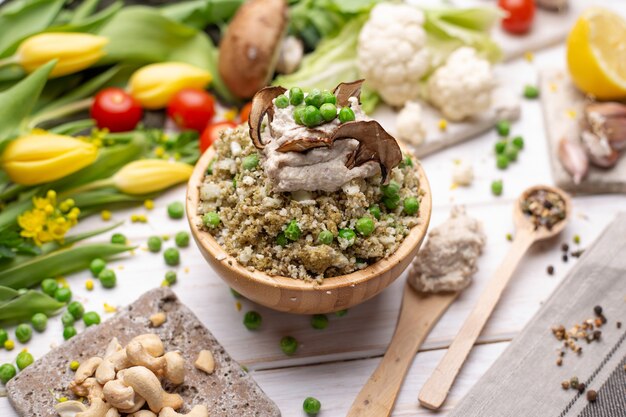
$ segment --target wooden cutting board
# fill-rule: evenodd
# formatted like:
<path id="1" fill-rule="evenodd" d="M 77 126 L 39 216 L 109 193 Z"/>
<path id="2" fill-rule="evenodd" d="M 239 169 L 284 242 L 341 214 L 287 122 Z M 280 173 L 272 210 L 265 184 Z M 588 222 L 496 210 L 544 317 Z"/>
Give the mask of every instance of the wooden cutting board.
<path id="1" fill-rule="evenodd" d="M 558 156 L 558 149 L 559 141 L 564 137 L 576 142 L 580 141 L 579 117 L 581 116 L 586 100 L 585 96 L 574 87 L 565 69 L 542 69 L 539 74 L 540 84 L 540 92 L 552 171 L 556 185 L 568 191 L 593 194 L 618 193 L 626 193 L 626 156 L 623 155 L 615 167 L 608 169 L 603 169 L 590 165 L 589 172 L 580 184 L 576 185 L 560 163 Z"/>

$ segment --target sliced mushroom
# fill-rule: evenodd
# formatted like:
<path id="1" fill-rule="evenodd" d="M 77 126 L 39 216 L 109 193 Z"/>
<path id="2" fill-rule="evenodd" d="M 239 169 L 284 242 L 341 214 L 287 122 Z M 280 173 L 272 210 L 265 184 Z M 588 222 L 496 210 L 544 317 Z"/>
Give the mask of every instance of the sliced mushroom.
<path id="1" fill-rule="evenodd" d="M 371 161 L 378 162 L 380 166 L 383 185 L 389 182 L 391 170 L 401 162 L 402 158 L 402 153 L 399 146 L 394 138 L 376 121 L 352 121 L 340 125 L 331 138 L 333 142 L 340 139 L 354 139 L 360 142 L 358 147 L 350 154 L 345 166 L 349 169 L 359 166 Z"/>
<path id="2" fill-rule="evenodd" d="M 267 115 L 269 123 L 272 122 L 274 113 L 273 100 L 278 96 L 284 93 L 287 89 L 277 86 L 266 87 L 257 92 L 254 96 L 248 121 L 249 125 L 249 133 L 254 145 L 259 149 L 263 149 L 265 145 L 261 139 L 261 130 L 264 117 Z"/>
<path id="3" fill-rule="evenodd" d="M 325 137 L 302 137 L 304 138 L 292 139 L 287 141 L 278 147 L 275 151 L 282 152 L 303 152 L 307 151 L 311 149 L 322 147 L 330 147 L 332 144 L 332 139 Z"/>
<path id="4" fill-rule="evenodd" d="M 345 106 L 349 105 L 349 97 L 355 97 L 360 100 L 361 89 L 364 79 L 360 79 L 352 82 L 343 82 L 337 85 L 333 92 L 337 99 L 337 106 Z"/>

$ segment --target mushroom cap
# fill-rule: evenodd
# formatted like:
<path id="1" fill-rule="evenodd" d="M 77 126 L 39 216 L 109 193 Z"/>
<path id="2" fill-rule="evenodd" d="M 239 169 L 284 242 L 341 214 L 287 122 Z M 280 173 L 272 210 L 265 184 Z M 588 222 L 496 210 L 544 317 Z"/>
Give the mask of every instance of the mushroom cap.
<path id="1" fill-rule="evenodd" d="M 273 74 L 280 51 L 282 40 L 286 32 L 288 20 L 288 8 L 285 0 L 250 0 L 241 6 L 229 25 L 224 36 L 221 40 L 218 63 L 218 70 L 221 77 L 232 93 L 239 98 L 250 98 L 260 89 L 266 85 Z"/>

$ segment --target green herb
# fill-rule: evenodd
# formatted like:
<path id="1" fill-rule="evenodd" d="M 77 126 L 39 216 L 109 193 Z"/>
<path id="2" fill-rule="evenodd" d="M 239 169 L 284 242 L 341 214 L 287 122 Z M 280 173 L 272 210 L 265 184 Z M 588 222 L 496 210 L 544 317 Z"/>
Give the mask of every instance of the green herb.
<path id="1" fill-rule="evenodd" d="M 262 317 L 258 312 L 254 311 L 248 311 L 244 316 L 243 325 L 249 330 L 255 330 L 259 329 L 262 323 Z"/>
<path id="2" fill-rule="evenodd" d="M 281 349 L 285 354 L 289 356 L 294 355 L 298 347 L 298 343 L 296 339 L 291 336 L 284 336 L 280 341 L 280 345 Z"/>
<path id="3" fill-rule="evenodd" d="M 326 315 L 322 314 L 316 314 L 318 315 L 313 315 L 311 319 L 311 326 L 315 329 L 325 329 L 328 325 L 328 318 Z"/>

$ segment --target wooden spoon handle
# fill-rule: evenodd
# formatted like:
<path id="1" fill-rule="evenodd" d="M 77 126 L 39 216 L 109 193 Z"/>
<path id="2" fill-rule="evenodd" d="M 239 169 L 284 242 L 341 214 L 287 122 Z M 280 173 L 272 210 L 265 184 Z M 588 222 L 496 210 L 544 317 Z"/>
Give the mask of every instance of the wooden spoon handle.
<path id="1" fill-rule="evenodd" d="M 382 360 L 366 384 L 359 393 L 346 417 L 385 417 L 390 415 L 395 401 L 407 371 L 421 344 L 439 318 L 458 295 L 458 293 L 448 293 L 425 295 L 413 290 L 407 282 L 404 291 L 402 305 L 398 323 L 390 344 Z"/>
<path id="2" fill-rule="evenodd" d="M 433 410 L 441 407 L 445 400 L 455 379 L 492 312 L 497 304 L 502 293 L 521 259 L 534 240 L 534 236 L 529 232 L 521 231 L 516 237 L 507 256 L 487 284 L 474 308 L 466 320 L 444 356 L 422 388 L 418 398 L 421 405 Z"/>

